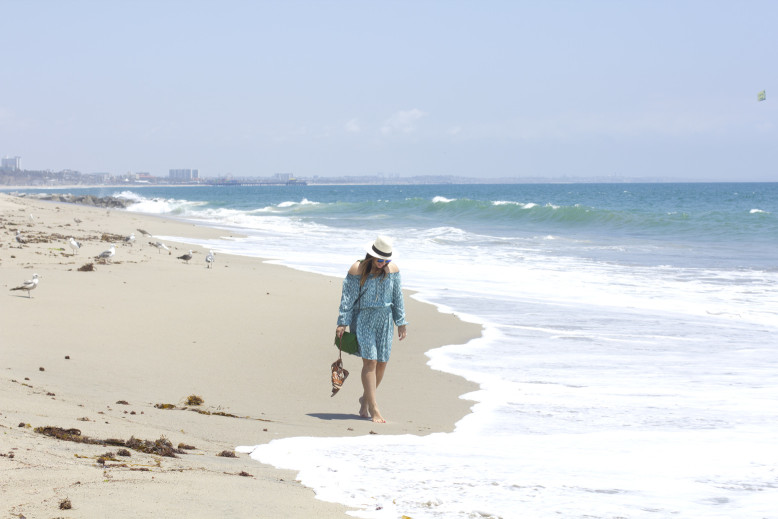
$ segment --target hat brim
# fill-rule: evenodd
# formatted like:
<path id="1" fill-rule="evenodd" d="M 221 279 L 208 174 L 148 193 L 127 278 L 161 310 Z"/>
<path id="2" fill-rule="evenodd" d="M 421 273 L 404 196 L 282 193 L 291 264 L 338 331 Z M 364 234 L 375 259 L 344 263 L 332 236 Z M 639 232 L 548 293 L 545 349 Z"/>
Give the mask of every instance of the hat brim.
<path id="1" fill-rule="evenodd" d="M 379 259 L 391 260 L 396 258 L 396 251 L 394 251 L 388 256 L 381 255 L 376 252 L 373 248 L 374 242 L 371 242 L 365 245 L 365 252 L 372 257 Z"/>

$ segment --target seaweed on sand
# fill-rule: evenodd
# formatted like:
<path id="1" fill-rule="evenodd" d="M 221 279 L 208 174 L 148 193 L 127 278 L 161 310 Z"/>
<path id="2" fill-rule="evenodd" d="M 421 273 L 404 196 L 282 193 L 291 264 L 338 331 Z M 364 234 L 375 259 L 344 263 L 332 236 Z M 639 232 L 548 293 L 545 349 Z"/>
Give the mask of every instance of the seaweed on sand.
<path id="1" fill-rule="evenodd" d="M 115 458 L 115 453 L 111 452 L 106 452 L 98 457 L 97 462 L 99 464 L 103 465 L 108 461 L 118 462 L 119 460 Z"/>
<path id="2" fill-rule="evenodd" d="M 241 416 L 221 411 L 210 411 L 205 409 L 191 408 L 191 409 L 185 406 L 180 408 L 173 404 L 165 403 L 159 403 L 154 405 L 154 408 L 168 410 L 189 410 L 203 415 L 212 416 L 219 416 L 233 418 L 253 420 L 268 422 L 273 422 L 273 420 L 261 418 L 256 418 L 248 416 Z M 202 398 L 196 395 L 190 395 L 186 401 L 186 405 L 197 406 L 201 405 L 204 401 Z"/>
<path id="3" fill-rule="evenodd" d="M 233 414 L 220 411 L 211 411 L 199 409 L 188 409 L 191 411 L 196 412 L 203 415 L 214 416 L 218 416 L 234 418 L 253 420 L 267 422 L 273 422 L 273 420 L 261 418 L 256 418 L 248 416 L 240 416 Z"/>
<path id="4" fill-rule="evenodd" d="M 86 436 L 82 436 L 80 430 L 75 428 L 65 429 L 58 427 L 47 426 L 45 427 L 38 427 L 34 429 L 35 432 L 58 439 L 68 441 L 89 444 L 104 445 L 104 442 Z"/>
<path id="5" fill-rule="evenodd" d="M 125 236 L 111 233 L 103 233 L 101 236 L 101 241 L 108 242 L 123 243 L 125 238 L 127 238 Z"/>
<path id="6" fill-rule="evenodd" d="M 225 450 L 216 455 L 218 456 L 223 457 L 225 457 L 236 458 L 237 456 L 234 451 Z"/>
<path id="7" fill-rule="evenodd" d="M 187 400 L 186 403 L 187 405 L 196 406 L 203 404 L 204 402 L 203 398 L 197 395 L 190 395 Z"/>
<path id="8" fill-rule="evenodd" d="M 182 449 L 174 448 L 171 442 L 162 435 L 159 440 L 153 441 L 136 439 L 133 435 L 126 443 L 126 447 L 142 452 L 150 454 L 154 454 L 165 457 L 177 457 L 175 453 L 182 454 L 186 452 Z"/>
<path id="9" fill-rule="evenodd" d="M 228 417 L 235 418 L 242 418 L 238 416 L 233 414 L 232 414 L 219 411 L 210 411 L 198 409 L 191 409 L 191 411 L 197 412 L 197 413 L 205 415 L 211 415 Z"/>
<path id="10" fill-rule="evenodd" d="M 138 439 L 132 436 L 129 440 L 125 441 L 118 439 L 104 439 L 106 440 L 95 439 L 82 435 L 80 430 L 74 428 L 68 429 L 57 427 L 46 426 L 34 428 L 35 432 L 49 436 L 61 440 L 87 444 L 100 445 L 106 445 L 124 447 L 149 454 L 153 454 L 165 457 L 177 457 L 176 454 L 186 454 L 185 450 L 181 448 L 174 448 L 171 442 L 163 436 L 154 441 Z"/>

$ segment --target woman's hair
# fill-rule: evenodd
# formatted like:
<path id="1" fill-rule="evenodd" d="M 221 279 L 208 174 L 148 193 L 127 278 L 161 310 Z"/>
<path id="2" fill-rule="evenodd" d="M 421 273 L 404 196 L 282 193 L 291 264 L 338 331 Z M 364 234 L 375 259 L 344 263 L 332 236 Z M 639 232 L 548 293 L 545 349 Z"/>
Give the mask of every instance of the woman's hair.
<path id="1" fill-rule="evenodd" d="M 366 254 L 364 259 L 360 260 L 360 264 L 358 270 L 360 277 L 360 287 L 362 287 L 367 280 L 370 273 L 374 258 L 370 254 Z M 387 274 L 386 269 L 381 269 L 382 273 L 382 278 L 386 277 Z"/>

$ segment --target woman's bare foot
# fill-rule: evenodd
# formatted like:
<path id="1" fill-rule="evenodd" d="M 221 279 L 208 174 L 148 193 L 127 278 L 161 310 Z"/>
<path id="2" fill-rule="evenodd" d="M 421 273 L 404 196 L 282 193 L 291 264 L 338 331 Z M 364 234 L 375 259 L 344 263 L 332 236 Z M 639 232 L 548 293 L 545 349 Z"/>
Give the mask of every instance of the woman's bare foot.
<path id="1" fill-rule="evenodd" d="M 381 416 L 380 411 L 379 411 L 377 406 L 370 406 L 369 411 L 372 421 L 372 422 L 377 423 L 386 423 L 386 420 Z"/>
<path id="2" fill-rule="evenodd" d="M 359 414 L 362 417 L 367 418 L 371 415 L 369 415 L 368 406 L 365 401 L 363 396 L 359 398 L 360 407 Z"/>

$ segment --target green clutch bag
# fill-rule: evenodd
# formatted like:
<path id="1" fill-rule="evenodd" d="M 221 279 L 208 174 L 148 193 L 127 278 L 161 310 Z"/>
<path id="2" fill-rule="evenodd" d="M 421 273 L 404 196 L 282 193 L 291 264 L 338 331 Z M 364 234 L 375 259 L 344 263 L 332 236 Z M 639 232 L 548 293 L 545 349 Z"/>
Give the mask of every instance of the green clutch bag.
<path id="1" fill-rule="evenodd" d="M 343 352 L 348 353 L 354 355 L 358 355 L 359 350 L 359 346 L 356 335 L 352 333 L 348 332 L 344 332 L 341 338 L 335 337 L 334 344 Z"/>

